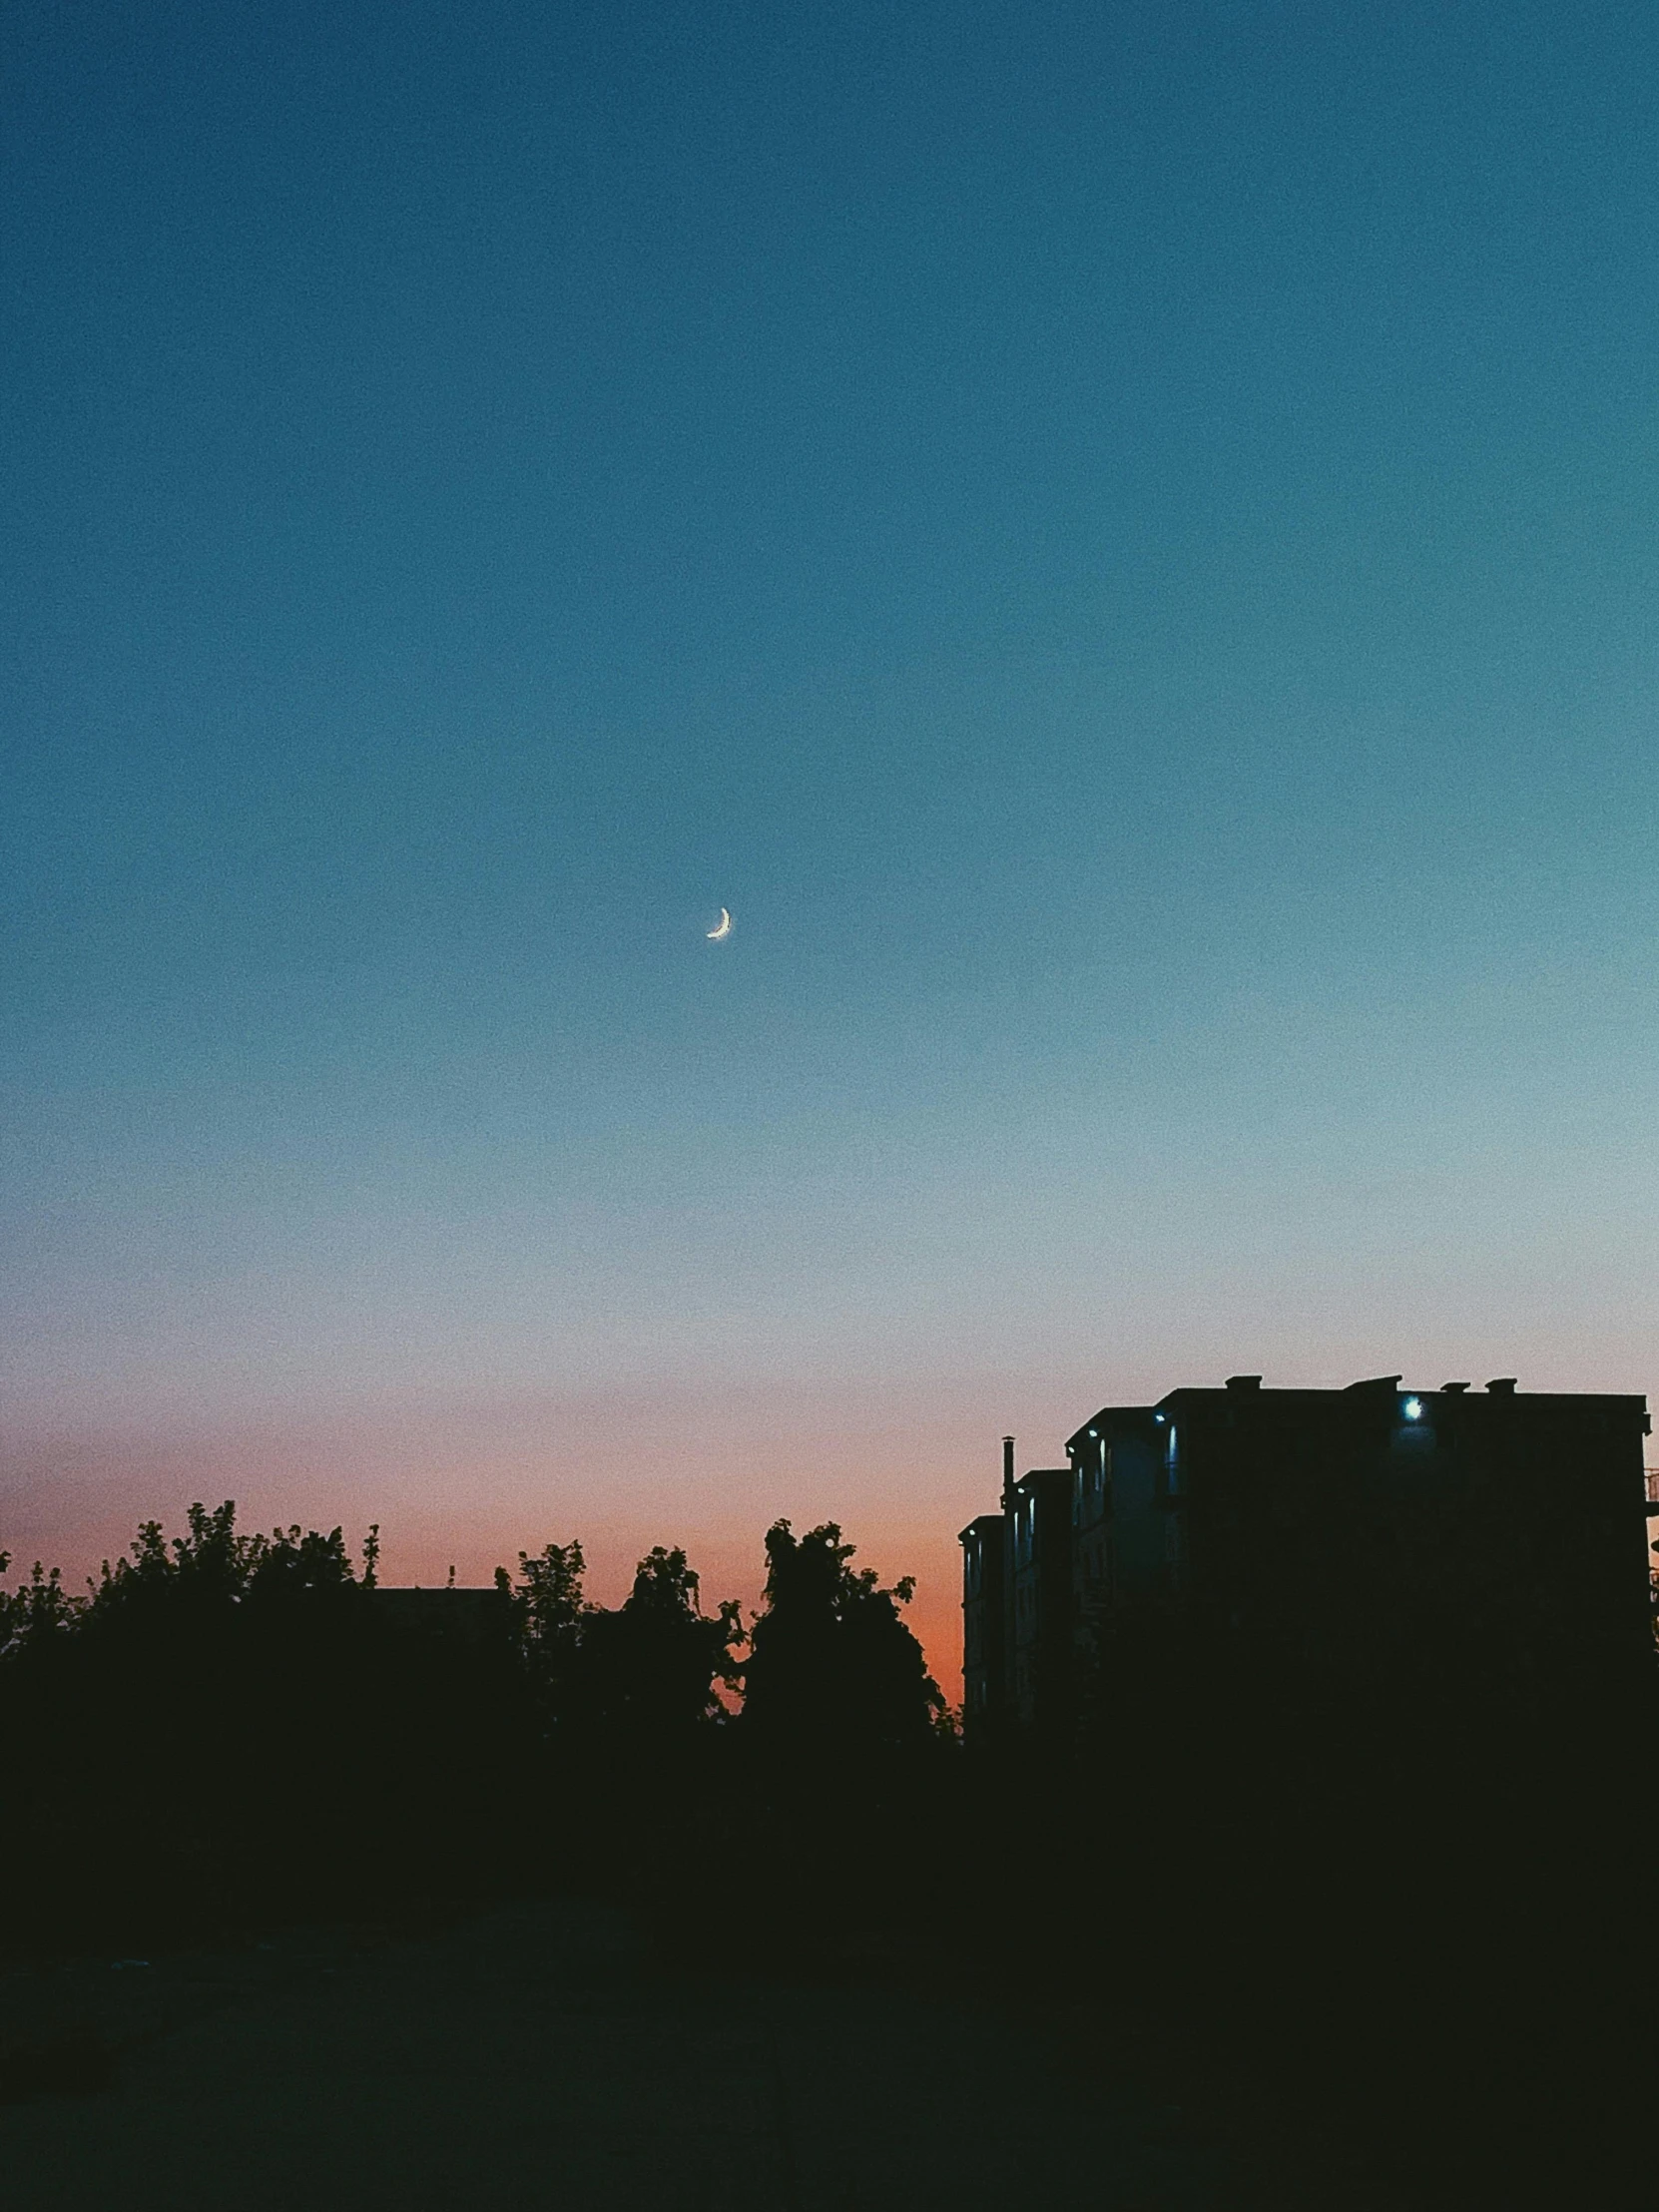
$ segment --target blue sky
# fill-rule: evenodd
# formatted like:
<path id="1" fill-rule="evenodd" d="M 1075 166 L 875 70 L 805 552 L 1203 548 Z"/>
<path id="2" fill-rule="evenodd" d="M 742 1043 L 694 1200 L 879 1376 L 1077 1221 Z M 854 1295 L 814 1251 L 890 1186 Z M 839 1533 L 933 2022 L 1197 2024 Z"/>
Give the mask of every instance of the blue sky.
<path id="1" fill-rule="evenodd" d="M 754 1459 L 742 1514 L 834 1509 L 922 1541 L 935 1579 L 1013 1424 L 1041 1458 L 1092 1404 L 1246 1368 L 1305 1382 L 1422 1364 L 1564 1386 L 1647 1387 L 1655 1173 L 1656 26 L 1634 5 L 559 6 L 219 5 L 15 7 L 5 34 L 5 976 L 6 1503 L 15 1526 L 73 1549 L 195 1489 L 259 1425 L 258 1498 L 397 1525 L 401 1505 L 462 1552 L 612 1511 L 616 1544 L 736 1540 L 730 1464 Z M 646 1404 L 697 1433 L 636 1496 L 620 1474 Z M 413 1474 L 364 1446 L 376 1420 L 463 1438 Z"/>

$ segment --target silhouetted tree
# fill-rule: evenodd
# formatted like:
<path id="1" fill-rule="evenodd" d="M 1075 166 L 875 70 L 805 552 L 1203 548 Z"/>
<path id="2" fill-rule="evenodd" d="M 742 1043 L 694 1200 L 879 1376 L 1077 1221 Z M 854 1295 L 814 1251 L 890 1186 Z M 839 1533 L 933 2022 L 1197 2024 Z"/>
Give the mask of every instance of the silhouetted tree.
<path id="1" fill-rule="evenodd" d="M 862 1770 L 871 1787 L 843 1789 L 848 1758 L 906 1752 L 933 1739 L 943 1702 L 900 1615 L 911 1583 L 883 1588 L 830 1523 L 798 1539 L 782 1521 L 768 1533 L 767 1605 L 747 1668 L 738 1605 L 706 1611 L 684 1550 L 659 1545 L 639 1561 L 628 1598 L 614 1610 L 586 1603 L 582 1545 L 551 1543 L 499 1574 L 501 1634 L 492 1633 L 482 1609 L 376 1602 L 377 1528 L 354 1560 L 339 1528 L 240 1531 L 233 1500 L 211 1509 L 196 1501 L 177 1537 L 152 1520 L 79 1597 L 43 1567 L 0 1599 L 0 1763 L 29 1780 L 0 1826 L 0 1883 L 84 1940 L 95 1927 L 142 1940 L 239 1924 L 247 1914 L 372 1908 L 372 1901 L 579 1872 L 693 1896 L 738 1869 L 753 1907 L 765 1907 L 756 1858 L 791 1878 L 820 1861 L 846 1925 L 868 1925 L 874 1899 L 907 1897 L 917 1808 L 930 1795 L 933 1764 L 904 1756 Z M 725 1690 L 746 1690 L 744 1725 L 730 1728 Z"/>
<path id="2" fill-rule="evenodd" d="M 326 1607 L 354 1607 L 370 1583 L 357 1581 L 339 1526 L 324 1534 L 298 1526 L 247 1534 L 237 1532 L 235 1501 L 228 1500 L 211 1512 L 199 1501 L 187 1510 L 187 1533 L 168 1542 L 158 1521 L 143 1522 L 128 1558 L 104 1563 L 87 1609 L 89 1630 L 95 1634 L 195 1636 L 266 1616 L 307 1614 L 314 1618 Z M 377 1531 L 370 1536 L 369 1567 L 377 1550 Z"/>
<path id="3" fill-rule="evenodd" d="M 722 1716 L 716 1682 L 734 1685 L 738 1677 L 733 1652 L 744 1636 L 737 1602 L 725 1602 L 711 1619 L 701 1613 L 698 1575 L 688 1566 L 685 1551 L 657 1546 L 639 1562 L 630 1596 L 619 1610 L 589 1612 L 580 1629 L 580 1684 L 584 1716 L 596 1725 L 661 1737 Z"/>
<path id="4" fill-rule="evenodd" d="M 14 1592 L 0 1591 L 0 1657 L 19 1659 L 26 1653 L 38 1654 L 74 1625 L 86 1603 L 65 1590 L 59 1568 L 46 1570 L 41 1561 L 35 1561 L 28 1581 Z M 0 1550 L 0 1575 L 10 1570 L 11 1554 Z"/>
<path id="5" fill-rule="evenodd" d="M 258 1910 L 313 1909 L 345 1887 L 360 1907 L 370 1898 L 489 1880 L 515 1849 L 517 1805 L 497 1784 L 533 1744 L 520 1679 L 507 1639 L 458 1642 L 374 1606 L 371 1581 L 379 1540 L 371 1531 L 359 1579 L 339 1528 L 242 1533 L 232 1503 L 191 1506 L 184 1535 L 168 1540 L 159 1522 L 144 1523 L 127 1557 L 105 1567 L 86 1598 L 73 1598 L 43 1569 L 0 1602 L 0 1762 L 32 1779 L 0 1834 L 0 1879 L 84 1933 L 101 1916 L 132 1931 L 198 1928 Z"/>
<path id="6" fill-rule="evenodd" d="M 548 1719 L 568 1717 L 573 1705 L 582 1622 L 586 1611 L 583 1595 L 585 1560 L 580 1540 L 561 1545 L 550 1541 L 539 1555 L 518 1554 L 519 1572 L 516 1583 L 505 1567 L 495 1569 L 495 1586 L 509 1602 L 513 1637 L 535 1694 Z"/>
<path id="7" fill-rule="evenodd" d="M 712 1619 L 701 1614 L 699 1579 L 682 1550 L 657 1546 L 639 1562 L 629 1598 L 615 1611 L 590 1605 L 583 1598 L 585 1559 L 578 1540 L 565 1544 L 549 1543 L 539 1555 L 520 1554 L 517 1580 L 498 1567 L 495 1583 L 511 1603 L 514 1638 L 544 1717 L 557 1726 L 580 1725 L 589 1736 L 606 1731 L 663 1735 L 717 1717 L 722 1710 L 715 1684 L 736 1682 L 732 1652 L 743 1636 L 737 1603 L 723 1604 Z"/>
<path id="8" fill-rule="evenodd" d="M 768 1532 L 765 1607 L 752 1632 L 752 1655 L 744 1668 L 744 1724 L 751 1733 L 780 1748 L 794 1744 L 816 1755 L 830 1747 L 918 1747 L 938 1735 L 945 1701 L 927 1672 L 922 1649 L 899 1616 L 913 1594 L 912 1577 L 883 1589 L 873 1569 L 855 1570 L 848 1564 L 856 1547 L 842 1541 L 839 1525 L 828 1522 L 797 1539 L 788 1520 L 779 1520 Z"/>

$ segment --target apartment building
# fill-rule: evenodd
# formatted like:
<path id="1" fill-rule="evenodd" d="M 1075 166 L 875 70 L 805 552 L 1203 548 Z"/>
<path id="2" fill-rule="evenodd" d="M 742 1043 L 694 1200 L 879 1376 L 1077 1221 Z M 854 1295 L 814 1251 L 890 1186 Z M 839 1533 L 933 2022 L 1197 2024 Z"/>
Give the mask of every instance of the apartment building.
<path id="1" fill-rule="evenodd" d="M 1379 1680 L 1514 1669 L 1535 1675 L 1629 1663 L 1652 1648 L 1644 1455 L 1649 1418 L 1643 1396 L 1519 1391 L 1513 1379 L 1422 1387 L 1389 1375 L 1331 1389 L 1265 1389 L 1260 1376 L 1238 1375 L 1219 1387 L 1180 1387 L 1151 1405 L 1101 1407 L 1066 1440 L 1066 1466 L 1014 1475 L 1013 1439 L 1005 1439 L 1002 1507 L 963 1530 L 965 1723 L 970 1740 L 1066 1728 L 1104 1624 L 1134 1605 L 1174 1606 L 1204 1626 L 1212 1649 L 1269 1656 L 1288 1667 L 1372 1669 Z"/>

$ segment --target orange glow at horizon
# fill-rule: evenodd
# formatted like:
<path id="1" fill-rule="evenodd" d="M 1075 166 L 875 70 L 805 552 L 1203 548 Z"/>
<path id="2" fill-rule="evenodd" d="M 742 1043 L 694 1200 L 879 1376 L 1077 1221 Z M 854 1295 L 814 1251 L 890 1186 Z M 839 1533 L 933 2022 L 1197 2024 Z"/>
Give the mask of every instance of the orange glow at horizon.
<path id="1" fill-rule="evenodd" d="M 910 1574 L 917 1588 L 905 1615 L 949 1704 L 961 1698 L 958 1527 L 995 1499 L 995 1421 L 941 1423 L 907 1390 L 869 1395 L 855 1408 L 838 1393 L 798 1392 L 788 1421 L 771 1393 L 644 1393 L 627 1401 L 495 1402 L 230 1423 L 90 1427 L 7 1437 L 0 1460 L 5 1497 L 0 1540 L 23 1566 L 37 1556 L 63 1567 L 72 1588 L 130 1545 L 140 1520 L 156 1518 L 177 1534 L 190 1502 L 236 1499 L 240 1527 L 340 1526 L 355 1558 L 370 1524 L 379 1523 L 381 1583 L 479 1585 L 551 1541 L 582 1541 L 590 1601 L 616 1605 L 627 1593 L 637 1560 L 655 1543 L 683 1546 L 699 1575 L 705 1609 L 736 1597 L 751 1621 L 762 1598 L 765 1529 L 785 1517 L 800 1531 L 832 1520 L 885 1585 Z"/>

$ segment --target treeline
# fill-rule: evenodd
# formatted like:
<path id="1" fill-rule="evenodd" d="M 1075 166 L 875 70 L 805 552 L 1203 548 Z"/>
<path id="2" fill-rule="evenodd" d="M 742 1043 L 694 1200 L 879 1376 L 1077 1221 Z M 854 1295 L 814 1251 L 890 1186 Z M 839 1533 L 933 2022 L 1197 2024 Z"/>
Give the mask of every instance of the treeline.
<path id="1" fill-rule="evenodd" d="M 900 1614 L 914 1592 L 911 1577 L 882 1588 L 874 1570 L 852 1568 L 853 1547 L 832 1522 L 797 1537 L 788 1521 L 778 1521 L 765 1535 L 767 1570 L 762 1610 L 748 1629 L 735 1600 L 704 1616 L 698 1579 L 683 1550 L 656 1547 L 639 1562 L 630 1596 L 614 1612 L 590 1605 L 583 1598 L 584 1557 L 580 1543 L 548 1544 L 539 1556 L 519 1555 L 517 1578 L 497 1568 L 496 1589 L 510 1608 L 513 1640 L 545 1723 L 563 1731 L 670 1738 L 742 1724 L 746 1737 L 778 1754 L 914 1749 L 934 1743 L 947 1725 L 945 1702 Z"/>
<path id="2" fill-rule="evenodd" d="M 0 1832 L 0 1878 L 27 1910 L 12 1919 L 12 1947 L 149 1943 L 244 1930 L 297 1914 L 393 1917 L 412 1902 L 578 1880 L 623 1883 L 681 1901 L 791 1808 L 919 1787 L 955 1749 L 944 1701 L 902 1616 L 909 1582 L 883 1587 L 831 1523 L 799 1535 L 783 1520 L 766 1533 L 766 1595 L 752 1622 L 733 1601 L 706 1608 L 684 1550 L 653 1548 L 618 1608 L 588 1602 L 580 1543 L 552 1544 L 497 1573 L 494 1597 L 433 1592 L 413 1606 L 377 1587 L 378 1529 L 354 1558 L 339 1529 L 241 1532 L 231 1502 L 190 1508 L 185 1532 L 170 1539 L 156 1521 L 79 1596 L 42 1566 L 0 1598 L 0 1756 L 9 1798 Z"/>

